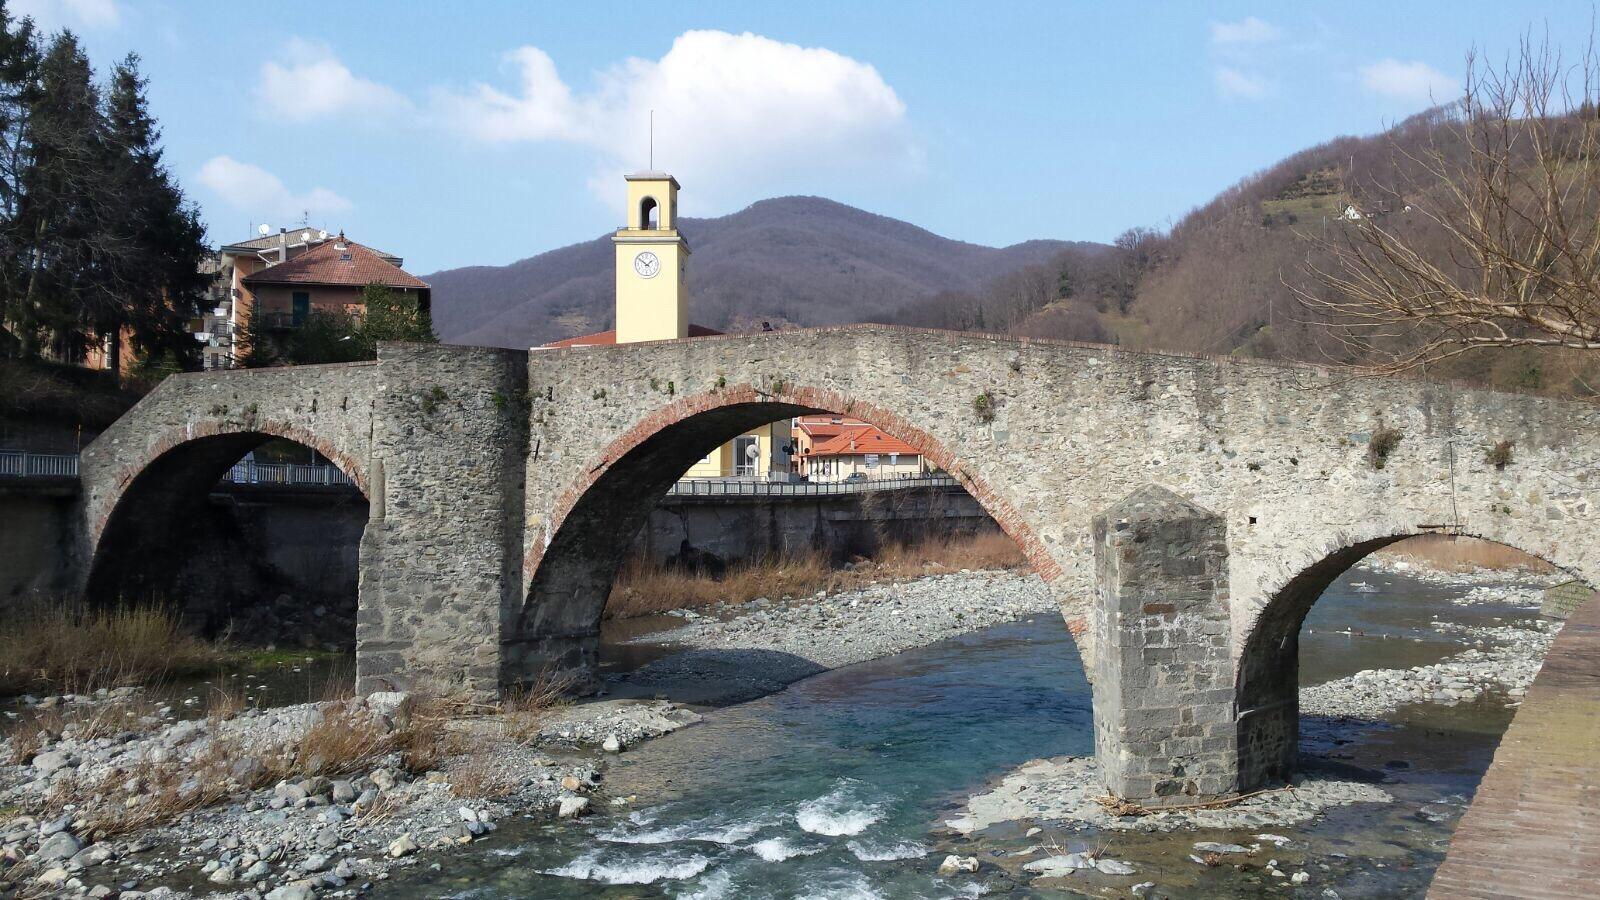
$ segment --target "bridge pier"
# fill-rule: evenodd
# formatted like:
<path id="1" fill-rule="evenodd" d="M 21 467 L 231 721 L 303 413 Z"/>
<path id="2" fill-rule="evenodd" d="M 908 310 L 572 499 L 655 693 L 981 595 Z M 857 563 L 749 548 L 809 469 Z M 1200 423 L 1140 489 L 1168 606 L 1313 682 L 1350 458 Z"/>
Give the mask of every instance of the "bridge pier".
<path id="1" fill-rule="evenodd" d="M 1227 796 L 1238 791 L 1238 766 L 1231 659 L 1226 527 L 1221 517 L 1162 487 L 1147 484 L 1092 520 L 1098 588 L 1093 667 L 1096 755 L 1106 787 L 1112 795 L 1148 806 L 1174 805 Z"/>

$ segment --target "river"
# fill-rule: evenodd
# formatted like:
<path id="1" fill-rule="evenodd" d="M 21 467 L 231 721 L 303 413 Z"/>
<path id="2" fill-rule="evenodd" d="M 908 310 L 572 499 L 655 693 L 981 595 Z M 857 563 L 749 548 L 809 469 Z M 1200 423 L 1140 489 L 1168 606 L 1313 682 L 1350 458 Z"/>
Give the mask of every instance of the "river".
<path id="1" fill-rule="evenodd" d="M 1259 894 L 1344 898 L 1420 896 L 1512 713 L 1500 694 L 1451 708 L 1431 704 L 1409 707 L 1375 723 L 1306 719 L 1301 753 L 1312 770 L 1381 785 L 1396 802 L 1342 807 L 1309 824 L 1266 829 L 1292 841 L 1228 865 L 1205 867 L 1187 858 L 1194 840 L 1252 843 L 1251 832 L 1102 833 L 1050 829 L 1029 838 L 1020 826 L 1001 825 L 967 838 L 939 825 L 970 795 L 1031 758 L 1093 752 L 1090 694 L 1075 647 L 1057 616 L 1039 616 L 864 664 L 822 673 L 765 698 L 708 712 L 706 722 L 640 746 L 615 759 L 605 778 L 611 790 L 637 795 L 577 824 L 507 820 L 495 836 L 452 855 L 438 871 L 423 866 L 380 885 L 379 895 L 472 897 L 925 898 L 1002 894 L 1012 897 L 1125 896 L 1135 882 L 1157 882 L 1157 897 L 1231 897 Z M 1496 626 L 1532 615 L 1503 603 L 1453 605 L 1464 589 L 1360 571 L 1340 579 L 1314 608 L 1302 639 L 1302 684 L 1315 684 L 1373 667 L 1407 667 L 1434 662 L 1461 649 L 1458 637 L 1437 631 L 1435 620 Z M 1127 878 L 1079 873 L 1068 889 L 1032 887 L 1011 854 L 1045 842 L 1067 850 L 1106 848 L 1138 870 Z M 936 871 L 946 852 L 977 856 L 986 863 L 979 874 L 942 877 Z M 1272 877 L 1263 864 L 1270 855 L 1284 872 L 1306 871 L 1303 885 Z"/>

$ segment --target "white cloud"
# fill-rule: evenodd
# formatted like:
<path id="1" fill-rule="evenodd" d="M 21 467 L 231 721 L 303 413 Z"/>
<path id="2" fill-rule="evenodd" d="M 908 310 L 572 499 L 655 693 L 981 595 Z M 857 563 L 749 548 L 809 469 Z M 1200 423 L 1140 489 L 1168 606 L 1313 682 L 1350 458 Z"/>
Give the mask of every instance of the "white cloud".
<path id="1" fill-rule="evenodd" d="M 1269 42 L 1277 39 L 1281 34 L 1280 29 L 1254 16 L 1249 16 L 1236 22 L 1214 22 L 1210 24 L 1211 42 L 1221 45 L 1256 44 Z"/>
<path id="2" fill-rule="evenodd" d="M 31 17 L 46 30 L 73 25 L 90 28 L 113 28 L 120 24 L 121 12 L 117 0 L 13 0 L 8 10 L 14 18 Z"/>
<path id="3" fill-rule="evenodd" d="M 1273 93 L 1273 84 L 1261 76 L 1245 72 L 1229 66 L 1217 66 L 1213 73 L 1215 86 L 1219 94 L 1225 98 L 1254 100 L 1266 98 Z"/>
<path id="4" fill-rule="evenodd" d="M 409 101 L 392 88 L 354 75 L 326 45 L 296 38 L 291 40 L 284 55 L 289 63 L 268 62 L 263 65 L 255 94 L 265 110 L 290 121 L 302 122 L 338 116 L 377 117 L 409 109 Z"/>
<path id="5" fill-rule="evenodd" d="M 253 216 L 282 221 L 294 221 L 306 214 L 313 216 L 342 213 L 354 208 L 347 199 L 326 188 L 316 187 L 302 193 L 294 193 L 276 176 L 260 167 L 224 155 L 212 158 L 203 165 L 198 174 L 199 181 L 230 205 Z"/>
<path id="6" fill-rule="evenodd" d="M 1360 68 L 1358 73 L 1363 87 L 1376 94 L 1403 101 L 1436 103 L 1451 100 L 1460 89 L 1458 81 L 1422 61 L 1403 62 L 1390 58 Z"/>
<path id="7" fill-rule="evenodd" d="M 616 175 L 648 165 L 650 111 L 654 109 L 654 162 L 694 187 L 698 207 L 715 206 L 721 201 L 748 201 L 752 190 L 803 186 L 830 174 L 877 175 L 916 166 L 919 155 L 905 125 L 905 105 L 873 66 L 824 48 L 807 48 L 748 33 L 691 30 L 679 36 L 660 60 L 629 59 L 597 75 L 594 89 L 579 95 L 563 80 L 548 53 L 527 45 L 507 55 L 507 64 L 518 72 L 518 85 L 510 92 L 481 83 L 466 91 L 435 91 L 434 116 L 465 135 L 490 143 L 557 141 L 582 144 L 598 152 L 600 169 L 593 184 L 605 197 L 616 194 Z"/>

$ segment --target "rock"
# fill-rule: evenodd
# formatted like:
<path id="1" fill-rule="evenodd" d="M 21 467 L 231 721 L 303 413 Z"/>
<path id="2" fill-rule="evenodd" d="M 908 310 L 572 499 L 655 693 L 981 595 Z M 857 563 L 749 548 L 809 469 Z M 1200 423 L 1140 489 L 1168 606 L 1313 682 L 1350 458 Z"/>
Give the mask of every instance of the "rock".
<path id="1" fill-rule="evenodd" d="M 274 788 L 275 796 L 284 800 L 286 804 L 294 804 L 304 801 L 308 795 L 304 787 L 300 784 L 291 783 L 281 780 Z"/>
<path id="2" fill-rule="evenodd" d="M 49 837 L 41 844 L 37 853 L 40 859 L 46 861 L 66 860 L 76 855 L 84 846 L 71 832 L 61 831 Z"/>
<path id="3" fill-rule="evenodd" d="M 616 734 L 612 734 L 607 736 L 601 748 L 606 752 L 613 753 L 621 752 L 622 746 Z"/>
<path id="4" fill-rule="evenodd" d="M 329 867 L 329 861 L 327 857 L 320 854 L 315 854 L 305 859 L 300 867 L 304 872 L 309 873 L 319 872 Z"/>
<path id="5" fill-rule="evenodd" d="M 374 714 L 387 718 L 393 717 L 409 710 L 410 702 L 410 696 L 407 692 L 393 691 L 381 691 L 369 694 L 365 699 L 365 706 Z"/>
<path id="6" fill-rule="evenodd" d="M 570 792 L 576 792 L 582 787 L 582 783 L 576 776 L 568 775 L 562 778 L 560 784 L 563 789 Z"/>
<path id="7" fill-rule="evenodd" d="M 1121 876 L 1133 875 L 1136 871 L 1132 866 L 1120 860 L 1103 858 L 1095 860 L 1094 867 L 1100 872 L 1108 875 Z"/>
<path id="8" fill-rule="evenodd" d="M 386 769 L 379 769 L 374 771 L 369 775 L 369 779 L 379 791 L 386 791 L 392 789 L 396 783 L 395 775 Z"/>
<path id="9" fill-rule="evenodd" d="M 319 830 L 316 834 L 313 842 L 318 849 L 326 851 L 332 850 L 338 846 L 341 840 L 338 830 L 330 825 Z"/>
<path id="10" fill-rule="evenodd" d="M 49 775 L 61 769 L 76 766 L 76 761 L 71 755 L 64 751 L 46 751 L 36 755 L 33 760 L 32 766 L 42 774 Z"/>
<path id="11" fill-rule="evenodd" d="M 112 850 L 103 843 L 96 843 L 85 848 L 71 858 L 71 864 L 77 867 L 86 868 L 101 864 L 113 856 Z"/>
<path id="12" fill-rule="evenodd" d="M 1304 871 L 1297 871 L 1292 875 L 1290 880 L 1295 884 L 1304 884 L 1310 881 L 1310 876 L 1308 872 Z"/>
<path id="13" fill-rule="evenodd" d="M 1250 849 L 1241 845 L 1206 841 L 1194 843 L 1194 849 L 1202 852 L 1219 853 L 1251 853 Z"/>
<path id="14" fill-rule="evenodd" d="M 265 769 L 264 764 L 257 758 L 250 756 L 245 756 L 234 761 L 229 770 L 230 777 L 241 785 L 248 786 L 254 783 Z"/>
<path id="15" fill-rule="evenodd" d="M 558 818 L 575 818 L 583 814 L 589 806 L 589 800 L 583 797 L 571 796 L 560 797 L 558 809 Z"/>
<path id="16" fill-rule="evenodd" d="M 402 835 L 389 844 L 387 851 L 389 857 L 398 859 L 415 853 L 419 848 L 417 843 L 411 834 L 407 833 Z"/>
<path id="17" fill-rule="evenodd" d="M 1137 897 L 1145 897 L 1149 895 L 1156 886 L 1156 882 L 1143 882 L 1132 886 L 1131 893 Z"/>
<path id="18" fill-rule="evenodd" d="M 1047 877 L 1063 877 L 1082 869 L 1096 868 L 1096 861 L 1086 853 L 1077 852 L 1049 857 L 1028 863 L 1023 866 L 1025 870 Z"/>
<path id="19" fill-rule="evenodd" d="M 979 868 L 979 861 L 974 857 L 962 857 L 955 855 L 948 855 L 941 863 L 938 869 L 938 875 L 947 877 L 962 873 L 976 873 Z"/>
<path id="20" fill-rule="evenodd" d="M 257 860 L 242 872 L 240 874 L 240 880 L 247 882 L 253 883 L 266 877 L 270 871 L 270 865 L 264 860 Z"/>
<path id="21" fill-rule="evenodd" d="M 66 830 L 71 826 L 72 818 L 71 814 L 67 814 L 41 824 L 39 827 L 39 833 L 42 838 L 47 837 Z"/>
<path id="22" fill-rule="evenodd" d="M 265 900 L 312 900 L 315 896 L 315 891 L 310 885 L 299 883 L 293 883 L 275 888 L 265 895 Z"/>
<path id="23" fill-rule="evenodd" d="M 65 868 L 59 867 L 53 867 L 46 870 L 36 878 L 37 883 L 49 886 L 58 886 L 64 884 L 69 877 L 69 873 Z"/>
<path id="24" fill-rule="evenodd" d="M 353 784 L 348 780 L 337 780 L 332 782 L 331 789 L 331 795 L 334 803 L 348 804 L 354 801 L 357 796 Z"/>
<path id="25" fill-rule="evenodd" d="M 236 870 L 231 866 L 221 866 L 211 873 L 209 880 L 214 883 L 221 884 L 229 884 L 235 882 L 237 875 Z"/>

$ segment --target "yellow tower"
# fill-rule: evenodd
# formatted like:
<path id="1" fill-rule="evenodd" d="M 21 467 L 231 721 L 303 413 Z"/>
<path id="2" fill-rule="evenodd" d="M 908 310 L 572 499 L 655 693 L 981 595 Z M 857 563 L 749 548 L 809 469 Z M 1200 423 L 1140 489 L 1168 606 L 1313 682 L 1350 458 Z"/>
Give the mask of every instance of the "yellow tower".
<path id="1" fill-rule="evenodd" d="M 627 175 L 628 223 L 614 235 L 617 343 L 687 338 L 689 329 L 685 277 L 689 246 L 676 229 L 678 183 L 671 175 L 654 170 Z"/>

